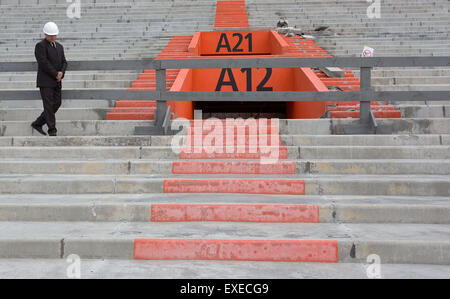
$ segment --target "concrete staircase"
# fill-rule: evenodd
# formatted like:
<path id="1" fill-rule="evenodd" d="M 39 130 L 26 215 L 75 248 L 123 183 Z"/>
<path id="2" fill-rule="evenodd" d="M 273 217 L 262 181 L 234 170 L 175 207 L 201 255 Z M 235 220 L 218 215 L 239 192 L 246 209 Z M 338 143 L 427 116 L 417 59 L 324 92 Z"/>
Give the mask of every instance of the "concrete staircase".
<path id="1" fill-rule="evenodd" d="M 102 0 L 95 0 L 81 1 L 81 19 L 71 19 L 66 16 L 66 11 L 69 5 L 65 0 L 45 1 L 36 0 L 17 5 L 17 1 L 0 1 L 0 16 L 2 20 L 0 38 L 1 61 L 34 61 L 34 46 L 36 42 L 43 38 L 42 27 L 47 21 L 51 20 L 58 24 L 60 30 L 59 41 L 64 45 L 67 59 L 72 60 L 129 59 L 151 58 L 156 56 L 170 39 L 176 35 L 192 34 L 197 31 L 212 30 L 214 21 L 215 1 L 159 1 L 134 0 L 128 1 Z M 26 15 L 26 20 L 22 19 Z"/>
<path id="2" fill-rule="evenodd" d="M 352 120 L 281 120 L 279 134 L 281 142 L 279 163 L 263 168 L 257 156 L 245 153 L 238 157 L 185 154 L 175 154 L 171 147 L 171 136 L 132 136 L 135 125 L 150 125 L 150 121 L 123 121 L 107 122 L 100 120 L 60 121 L 60 136 L 53 139 L 33 134 L 27 121 L 3 121 L 0 142 L 0 212 L 0 254 L 6 264 L 14 262 L 16 274 L 28 258 L 52 265 L 58 264 L 58 259 L 77 253 L 83 260 L 117 259 L 129 267 L 132 259 L 173 259 L 175 264 L 168 265 L 188 268 L 194 265 L 177 259 L 262 260 L 267 263 L 288 259 L 298 266 L 279 264 L 279 274 L 286 278 L 293 275 L 288 269 L 303 273 L 309 264 L 294 262 L 299 260 L 337 262 L 336 267 L 347 268 L 343 275 L 349 277 L 356 275 L 345 263 L 361 266 L 369 254 L 378 254 L 383 264 L 410 264 L 413 269 L 429 268 L 417 276 L 448 275 L 448 268 L 441 267 L 450 263 L 449 249 L 450 128 L 448 119 L 384 119 L 379 122 L 394 124 L 394 135 L 375 136 L 369 135 L 344 136 L 332 134 L 332 129 Z M 211 261 L 212 265 L 234 268 L 236 261 L 229 261 L 230 265 Z M 279 246 L 262 253 L 255 248 L 274 245 Z M 271 275 L 250 271 L 250 277 L 266 277 Z M 318 252 L 317 239 L 327 243 L 320 246 L 325 253 Z M 404 277 L 397 267 L 392 277 Z M 139 267 L 155 267 L 148 260 Z M 266 240 L 279 240 L 271 245 Z M 190 240 L 197 240 L 195 244 L 186 244 Z M 229 277 L 215 273 L 215 277 Z M 248 268 L 256 262 L 247 262 Z M 415 264 L 437 265 L 432 267 Z"/>
<path id="3" fill-rule="evenodd" d="M 337 1 L 333 0 L 308 1 L 285 0 L 276 2 L 272 1 L 248 0 L 247 9 L 250 26 L 274 27 L 280 16 L 286 16 L 291 26 L 296 26 L 305 32 L 316 37 L 315 42 L 326 51 L 334 56 L 360 56 L 365 45 L 375 49 L 375 56 L 450 56 L 450 38 L 449 33 L 450 21 L 448 17 L 450 5 L 446 0 L 427 1 L 419 0 L 409 1 L 381 2 L 381 17 L 370 19 L 367 15 L 368 2 L 356 0 Z M 376 90 L 448 90 L 450 83 L 449 68 L 436 70 L 432 68 L 384 68 L 375 70 L 372 74 L 372 84 Z M 328 26 L 326 30 L 318 32 L 313 30 L 321 26 Z M 359 75 L 359 70 L 355 70 L 355 74 Z"/>
<path id="4" fill-rule="evenodd" d="M 315 36 L 315 42 L 323 49 L 334 56 L 360 56 L 365 45 L 375 49 L 375 56 L 450 56 L 450 39 L 449 34 L 450 20 L 448 16 L 450 5 L 446 0 L 427 1 L 419 0 L 409 1 L 381 2 L 381 18 L 370 19 L 367 15 L 368 2 L 355 0 L 336 1 L 332 0 L 310 1 L 282 0 L 282 2 L 246 0 L 249 22 L 251 27 L 274 27 L 280 16 L 286 16 L 291 26 L 296 26 L 306 33 Z M 416 90 L 450 90 L 450 69 L 445 67 L 439 68 L 429 68 L 375 68 L 372 72 L 372 85 L 375 91 L 397 90 L 401 91 Z M 445 109 L 450 102 L 435 102 L 425 99 L 421 102 L 405 102 L 395 101 L 389 104 L 395 104 L 402 112 L 403 117 L 417 117 L 421 118 L 448 117 Z M 329 26 L 326 30 L 318 32 L 313 30 L 321 26 Z M 359 79 L 359 69 L 352 69 L 355 76 Z"/>
<path id="5" fill-rule="evenodd" d="M 41 100 L 11 101 L 0 99 L 0 277 L 66 277 L 67 257 L 74 253 L 82 258 L 82 277 L 219 278 L 366 278 L 367 257 L 375 253 L 381 257 L 381 276 L 385 278 L 413 277 L 450 278 L 450 104 L 428 102 L 400 105 L 404 119 L 378 119 L 380 125 L 393 125 L 393 135 L 334 135 L 338 127 L 356 121 L 349 119 L 281 120 L 279 129 L 267 134 L 280 139 L 280 161 L 266 166 L 260 163 L 261 154 L 223 155 L 176 153 L 171 149 L 172 136 L 134 136 L 134 127 L 152 125 L 153 121 L 105 120 L 115 101 L 65 99 L 57 115 L 58 137 L 52 138 L 40 135 L 31 129 L 30 123 L 41 111 Z M 70 24 L 64 14 L 67 3 L 61 0 L 40 0 L 26 24 L 36 30 L 28 33 L 17 17 L 37 1 L 0 1 L 2 48 L 1 61 L 33 60 L 32 49 L 39 36 L 46 4 L 54 4 L 55 19 L 63 33 L 61 39 L 69 59 L 136 59 L 156 56 L 172 35 L 190 35 L 195 31 L 212 29 L 216 1 L 85 1 L 86 15 Z M 347 26 L 342 14 L 367 5 L 365 1 L 322 1 L 318 2 L 290 1 L 246 1 L 251 26 L 272 20 L 274 11 L 282 10 L 292 24 L 294 20 L 317 26 L 321 10 L 334 10 L 335 15 L 322 13 L 343 28 L 357 30 L 357 26 Z M 398 82 L 412 89 L 415 84 L 447 85 L 448 69 L 429 69 L 414 77 L 415 69 L 381 69 L 374 71 L 373 80 L 381 90 Z M 140 72 L 96 72 L 67 73 L 64 88 L 130 88 Z M 329 36 L 331 45 L 335 40 L 339 47 L 326 49 L 334 55 L 349 45 L 360 47 L 355 41 L 385 40 L 387 35 L 378 38 L 379 26 L 374 25 L 370 33 L 343 31 L 343 36 Z M 425 8 L 423 2 L 397 1 L 396 8 L 425 21 L 431 13 L 439 14 L 447 4 L 441 0 Z M 0 74 L 0 89 L 34 88 L 34 73 Z M 439 32 L 442 19 L 433 21 L 435 34 L 423 29 L 430 42 L 430 52 L 445 44 L 446 35 Z M 19 50 L 3 56 L 10 42 Z M 397 42 L 413 42 L 411 36 L 401 36 Z M 246 145 L 253 135 L 249 134 L 242 139 Z M 23 33 L 13 35 L 19 26 Z M 355 12 L 351 20 L 360 20 Z M 318 42 L 327 40 L 326 34 Z"/>

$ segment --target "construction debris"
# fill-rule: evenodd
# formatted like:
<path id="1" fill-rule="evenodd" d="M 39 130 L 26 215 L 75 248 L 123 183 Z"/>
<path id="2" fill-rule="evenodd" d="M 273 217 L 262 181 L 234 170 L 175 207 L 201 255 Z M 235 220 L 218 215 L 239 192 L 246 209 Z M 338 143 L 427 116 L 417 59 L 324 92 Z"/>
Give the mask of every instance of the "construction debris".
<path id="1" fill-rule="evenodd" d="M 321 68 L 318 68 L 329 77 L 334 78 L 341 78 L 345 77 L 345 73 L 341 68 L 335 67 L 325 67 Z"/>
<path id="2" fill-rule="evenodd" d="M 288 21 L 283 17 L 281 18 L 280 19 L 277 24 L 277 28 L 284 28 L 289 26 L 288 23 Z"/>
<path id="3" fill-rule="evenodd" d="M 316 31 L 324 31 L 330 27 L 328 26 L 321 26 L 314 29 Z"/>
<path id="4" fill-rule="evenodd" d="M 281 34 L 286 34 L 286 36 L 290 35 L 291 36 L 298 35 L 303 36 L 303 32 L 299 29 L 295 27 L 285 27 L 283 28 L 277 28 L 277 32 Z"/>

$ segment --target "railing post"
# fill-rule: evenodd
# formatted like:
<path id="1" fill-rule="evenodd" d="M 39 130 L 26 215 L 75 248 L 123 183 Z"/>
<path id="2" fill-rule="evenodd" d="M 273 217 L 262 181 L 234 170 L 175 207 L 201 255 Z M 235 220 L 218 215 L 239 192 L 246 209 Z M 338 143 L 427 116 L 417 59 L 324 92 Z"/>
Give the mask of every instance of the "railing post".
<path id="1" fill-rule="evenodd" d="M 360 90 L 361 94 L 360 105 L 360 122 L 364 124 L 368 124 L 371 122 L 370 115 L 370 102 L 372 101 L 370 93 L 371 93 L 371 67 L 361 67 L 360 74 Z"/>
<path id="2" fill-rule="evenodd" d="M 166 101 L 165 101 L 160 98 L 161 99 L 157 99 L 156 104 L 155 119 L 155 123 L 156 127 L 162 127 L 163 124 L 166 111 Z M 166 91 L 166 70 L 164 69 L 156 69 L 156 91 L 160 91 L 160 94 Z"/>

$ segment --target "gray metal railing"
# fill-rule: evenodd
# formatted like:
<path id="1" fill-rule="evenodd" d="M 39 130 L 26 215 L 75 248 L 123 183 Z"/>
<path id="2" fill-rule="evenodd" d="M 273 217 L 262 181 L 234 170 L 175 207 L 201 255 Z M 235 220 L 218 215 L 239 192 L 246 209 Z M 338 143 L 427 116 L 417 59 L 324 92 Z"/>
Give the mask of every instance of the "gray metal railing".
<path id="1" fill-rule="evenodd" d="M 145 100 L 152 99 L 157 101 L 157 109 L 155 113 L 155 120 L 157 125 L 162 126 L 166 115 L 166 101 L 280 101 L 284 102 L 293 101 L 360 101 L 360 123 L 375 126 L 376 122 L 370 109 L 370 101 L 417 101 L 432 100 L 439 101 L 450 100 L 450 91 L 373 91 L 371 87 L 371 72 L 373 67 L 450 67 L 450 56 L 437 56 L 435 57 L 372 57 L 368 58 L 348 57 L 318 58 L 226 58 L 214 59 L 210 58 L 188 59 L 146 60 L 117 60 L 95 61 L 69 61 L 68 71 L 95 70 L 137 70 L 152 69 L 156 71 L 156 91 L 129 90 L 123 89 L 99 89 L 63 90 L 63 97 L 73 99 L 128 99 Z M 172 92 L 166 90 L 166 69 L 172 69 L 242 68 L 253 68 L 342 67 L 360 67 L 360 92 L 309 92 L 303 91 L 281 92 L 264 91 L 250 92 L 212 92 L 180 91 Z M 0 62 L 0 72 L 14 72 L 37 71 L 37 62 Z M 34 99 L 39 98 L 38 90 L 0 90 L 0 99 Z"/>

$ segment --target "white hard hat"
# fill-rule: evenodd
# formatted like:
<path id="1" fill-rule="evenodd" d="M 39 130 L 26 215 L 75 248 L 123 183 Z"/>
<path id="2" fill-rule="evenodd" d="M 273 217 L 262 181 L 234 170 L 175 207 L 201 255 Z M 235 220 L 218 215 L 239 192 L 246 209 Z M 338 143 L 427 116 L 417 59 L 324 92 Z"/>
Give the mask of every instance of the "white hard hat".
<path id="1" fill-rule="evenodd" d="M 54 22 L 49 22 L 44 25 L 43 32 L 48 35 L 57 35 L 59 34 L 59 30 L 57 26 Z"/>

